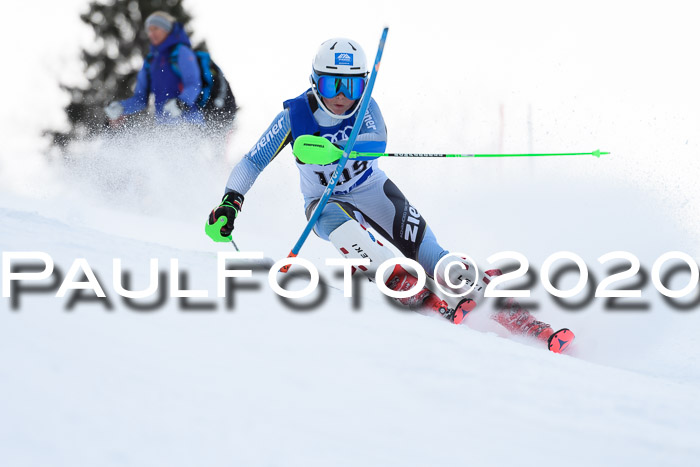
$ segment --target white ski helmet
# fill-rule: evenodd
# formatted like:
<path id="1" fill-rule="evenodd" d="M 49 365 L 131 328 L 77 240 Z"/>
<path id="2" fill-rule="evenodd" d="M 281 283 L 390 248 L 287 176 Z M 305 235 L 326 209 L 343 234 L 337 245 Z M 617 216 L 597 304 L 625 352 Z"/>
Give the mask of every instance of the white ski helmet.
<path id="1" fill-rule="evenodd" d="M 367 84 L 368 72 L 366 59 L 363 49 L 356 41 L 345 38 L 332 38 L 322 43 L 315 56 L 312 63 L 312 73 L 310 79 L 313 92 L 321 109 L 334 118 L 341 119 L 346 119 L 352 116 L 358 109 Z M 323 103 L 322 97 L 331 98 L 336 96 L 341 92 L 348 98 L 356 101 L 345 115 L 337 115 L 328 110 Z"/>

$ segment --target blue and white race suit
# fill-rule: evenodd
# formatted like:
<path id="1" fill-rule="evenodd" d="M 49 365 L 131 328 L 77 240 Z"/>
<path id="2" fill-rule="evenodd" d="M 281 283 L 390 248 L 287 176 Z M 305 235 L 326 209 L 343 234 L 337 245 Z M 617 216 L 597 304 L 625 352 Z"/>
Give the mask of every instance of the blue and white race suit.
<path id="1" fill-rule="evenodd" d="M 394 244 L 406 257 L 417 260 L 430 276 L 438 260 L 449 252 L 440 247 L 425 220 L 380 168 L 376 158 L 369 160 L 352 160 L 348 162 L 332 195 L 314 229 L 317 235 L 326 240 L 331 232 L 351 218 L 370 226 Z M 227 192 L 233 190 L 245 195 L 260 174 L 288 143 L 293 143 L 298 136 L 311 134 L 324 137 L 340 147 L 345 147 L 358 114 L 346 119 L 334 118 L 320 108 L 312 91 L 308 90 L 299 96 L 284 102 L 284 110 L 277 115 L 272 123 L 253 147 L 233 169 L 226 185 Z M 336 168 L 337 162 L 326 165 L 305 164 L 297 159 L 296 163 L 300 173 L 300 184 L 305 203 L 306 214 L 309 219 Z M 386 126 L 377 103 L 372 99 L 364 116 L 362 126 L 354 146 L 353 151 L 381 153 L 385 151 L 387 140 Z"/>

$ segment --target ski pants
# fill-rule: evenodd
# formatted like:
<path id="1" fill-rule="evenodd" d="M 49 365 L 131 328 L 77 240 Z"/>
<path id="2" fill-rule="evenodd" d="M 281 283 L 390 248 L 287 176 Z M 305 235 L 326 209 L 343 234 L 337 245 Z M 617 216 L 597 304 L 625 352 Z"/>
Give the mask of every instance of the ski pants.
<path id="1" fill-rule="evenodd" d="M 314 227 L 314 232 L 322 239 L 329 240 L 329 234 L 349 219 L 354 219 L 364 226 L 370 226 L 394 245 L 406 257 L 416 261 L 422 266 L 428 276 L 432 277 L 436 263 L 448 253 L 439 244 L 424 218 L 410 203 L 396 185 L 381 171 L 347 194 L 332 195 Z M 305 207 L 307 219 L 311 217 L 318 202 L 319 198 L 306 198 Z"/>

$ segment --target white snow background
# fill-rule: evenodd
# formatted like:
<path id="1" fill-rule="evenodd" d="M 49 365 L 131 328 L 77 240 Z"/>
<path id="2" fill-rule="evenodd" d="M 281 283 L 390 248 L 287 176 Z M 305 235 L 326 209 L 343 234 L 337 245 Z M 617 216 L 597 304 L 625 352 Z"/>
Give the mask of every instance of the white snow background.
<path id="1" fill-rule="evenodd" d="M 49 253 L 64 276 L 75 258 L 87 258 L 112 304 L 56 298 L 54 293 L 22 294 L 16 310 L 9 298 L 0 298 L 0 466 L 85 466 L 540 465 L 689 465 L 700 455 L 698 305 L 682 311 L 669 305 L 649 281 L 620 281 L 619 287 L 642 289 L 642 298 L 617 302 L 647 305 L 645 309 L 611 311 L 601 297 L 573 311 L 560 306 L 543 288 L 538 276 L 531 288 L 537 316 L 556 327 L 570 327 L 578 337 L 568 356 L 555 355 L 526 339 L 506 338 L 484 318 L 491 303 L 462 327 L 390 307 L 372 284 L 362 282 L 359 309 L 332 287 L 322 302 L 302 312 L 285 305 L 267 286 L 265 272 L 246 282 L 259 288 L 235 290 L 233 310 L 216 297 L 216 252 L 232 248 L 212 243 L 202 232 L 207 213 L 219 202 L 230 168 L 253 144 L 281 108 L 281 102 L 306 89 L 312 56 L 321 41 L 337 35 L 359 40 L 372 60 L 383 25 L 391 26 L 374 93 L 389 128 L 390 152 L 548 152 L 611 151 L 601 158 L 385 160 L 380 164 L 425 217 L 444 248 L 469 254 L 482 264 L 493 254 L 508 249 L 526 254 L 535 273 L 551 253 L 574 251 L 588 264 L 592 289 L 611 271 L 596 259 L 616 249 L 635 253 L 647 274 L 663 252 L 681 251 L 698 258 L 700 83 L 697 48 L 700 38 L 692 2 L 388 2 L 224 2 L 189 0 L 196 40 L 204 38 L 231 82 L 241 109 L 225 162 L 212 160 L 196 141 L 173 148 L 163 135 L 139 135 L 91 144 L 75 154 L 72 166 L 46 159 L 41 129 L 65 125 L 62 107 L 68 101 L 56 82 L 82 82 L 79 48 L 96 40 L 78 18 L 87 1 L 44 2 L 39 12 L 21 3 L 0 18 L 6 63 L 0 81 L 5 100 L 0 116 L 0 246 L 3 252 L 38 251 Z M 234 234 L 239 247 L 278 259 L 287 254 L 306 224 L 290 149 L 285 149 L 249 191 Z M 112 258 L 120 258 L 136 289 L 147 287 L 149 258 L 158 258 L 162 270 L 176 257 L 191 289 L 207 289 L 211 311 L 184 310 L 175 298 L 151 312 L 129 309 L 112 287 Z M 314 262 L 327 282 L 341 288 L 343 283 L 323 261 L 337 255 L 331 245 L 311 237 L 300 255 Z M 680 290 L 689 279 L 679 273 L 669 286 Z M 572 272 L 558 284 L 563 290 L 577 282 Z M 565 302 L 585 301 L 587 291 Z M 698 289 L 678 303 L 692 303 Z"/>

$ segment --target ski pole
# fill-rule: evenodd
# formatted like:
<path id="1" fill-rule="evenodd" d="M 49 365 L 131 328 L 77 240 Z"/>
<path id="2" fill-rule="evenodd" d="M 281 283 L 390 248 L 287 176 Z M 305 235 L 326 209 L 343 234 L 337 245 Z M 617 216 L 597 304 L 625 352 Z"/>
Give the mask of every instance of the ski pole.
<path id="1" fill-rule="evenodd" d="M 318 136 L 309 135 L 299 136 L 295 142 L 293 150 L 294 154 L 302 163 L 323 165 L 332 163 L 340 159 L 343 154 L 343 150 L 333 144 L 325 138 Z M 534 153 L 512 154 L 441 154 L 437 153 L 433 154 L 427 153 L 360 153 L 353 151 L 349 154 L 349 159 L 356 159 L 360 160 L 381 157 L 425 157 L 482 158 L 505 157 L 538 157 L 571 156 L 591 155 L 599 158 L 602 155 L 611 154 L 608 152 L 603 152 L 599 150 L 589 152 L 565 153 Z"/>
<path id="2" fill-rule="evenodd" d="M 316 223 L 333 192 L 343 170 L 348 160 L 358 134 L 363 124 L 363 118 L 367 110 L 371 99 L 371 95 L 380 64 L 382 54 L 388 32 L 388 27 L 384 27 L 375 60 L 373 69 L 370 77 L 358 111 L 356 119 L 344 150 L 340 150 L 339 159 L 337 157 L 338 165 L 329 182 L 323 194 L 299 239 L 290 252 L 287 257 L 290 258 L 296 257 L 311 231 Z M 290 265 L 289 264 L 282 267 L 280 271 L 285 273 L 289 271 Z"/>

